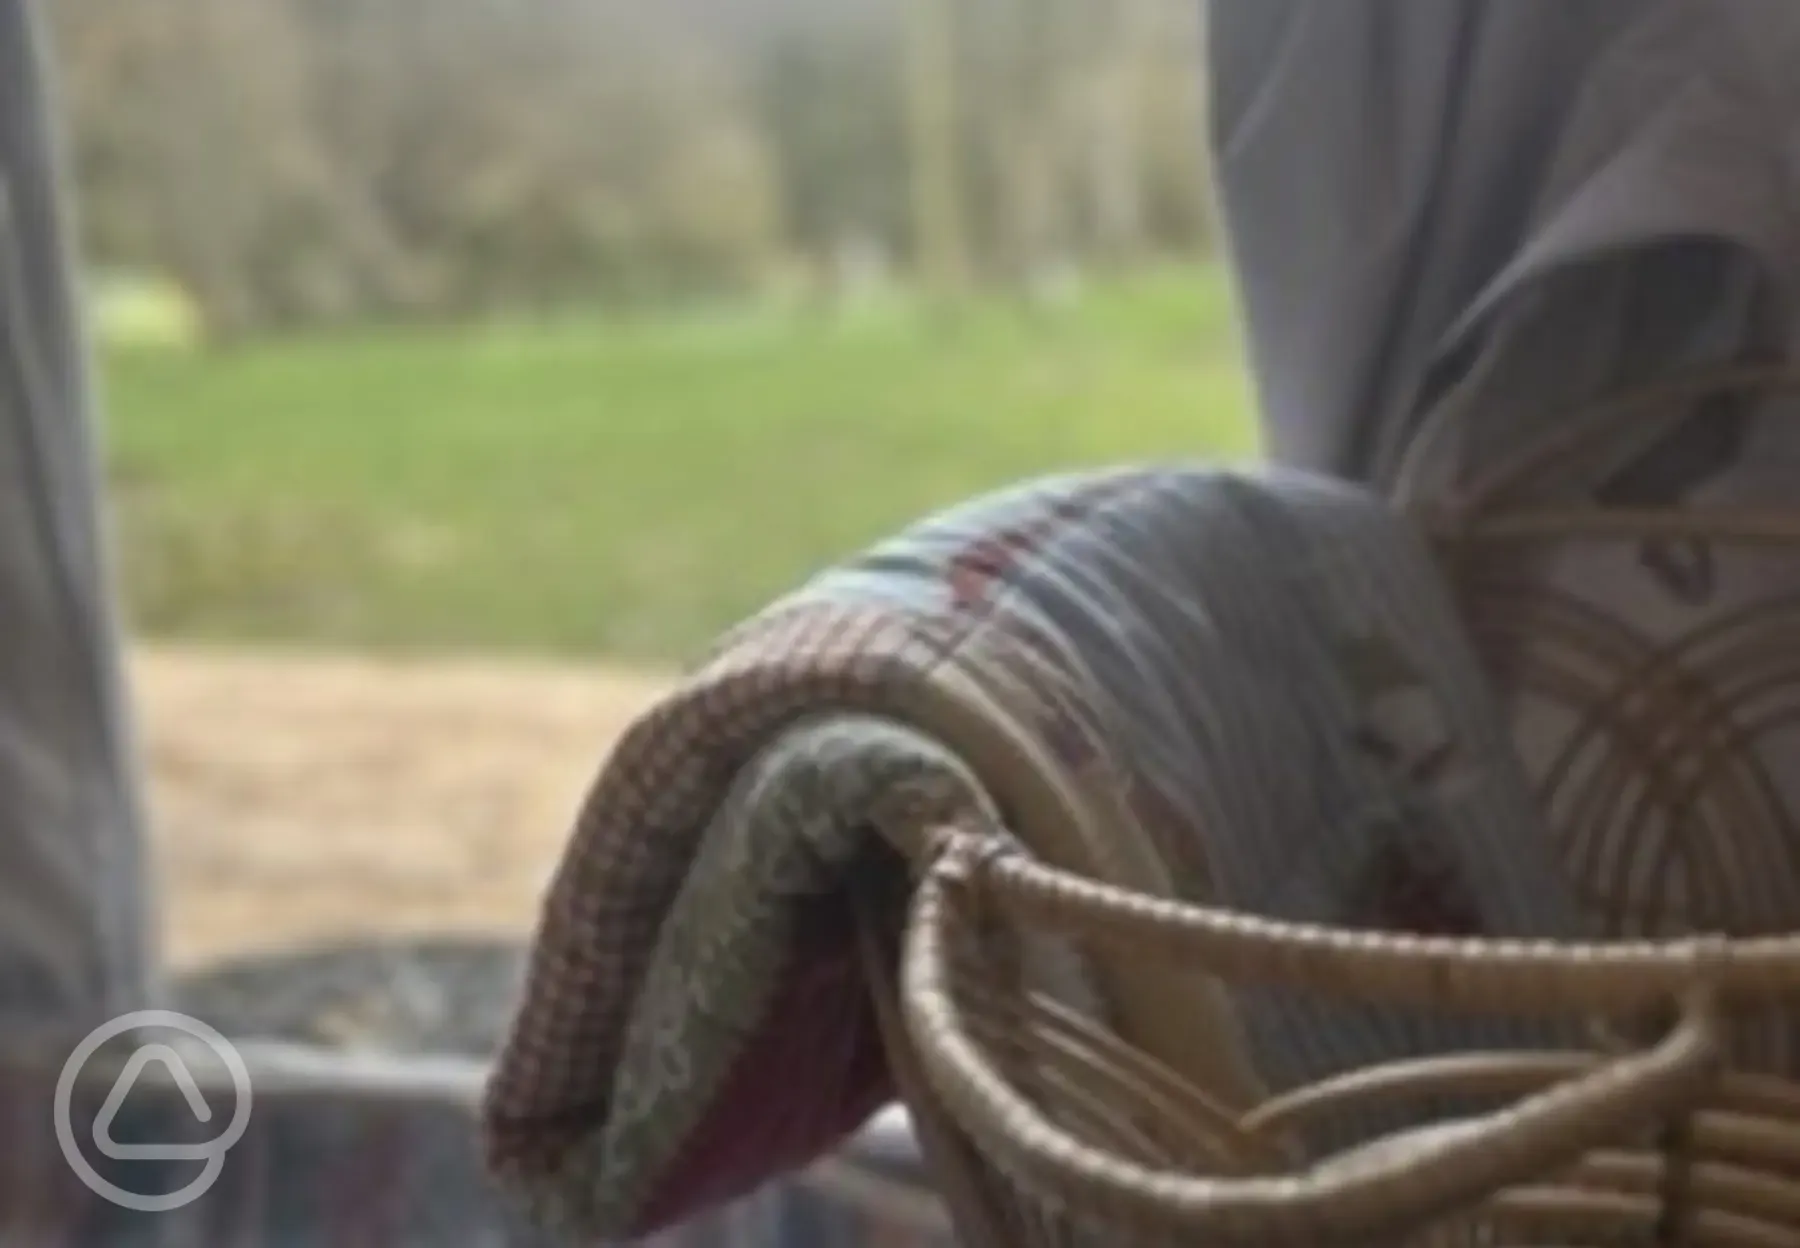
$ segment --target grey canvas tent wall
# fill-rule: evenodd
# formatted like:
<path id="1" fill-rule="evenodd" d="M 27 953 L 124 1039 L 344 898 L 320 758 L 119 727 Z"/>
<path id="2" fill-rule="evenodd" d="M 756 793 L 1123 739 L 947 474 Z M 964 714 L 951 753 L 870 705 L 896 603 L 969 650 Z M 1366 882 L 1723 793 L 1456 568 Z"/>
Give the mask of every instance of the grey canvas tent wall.
<path id="1" fill-rule="evenodd" d="M 1279 459 L 1395 489 L 1426 516 L 1455 517 L 1473 478 L 1541 443 L 1578 409 L 1658 385 L 1670 396 L 1635 411 L 1631 422 L 1582 460 L 1547 459 L 1519 482 L 1509 506 L 1791 510 L 1800 476 L 1800 413 L 1789 389 L 1669 391 L 1670 380 L 1792 361 L 1800 261 L 1800 75 L 1800 5 L 1766 0 L 1213 0 L 1210 26 L 1215 163 L 1270 448 Z M 1536 587 L 1585 617 L 1630 621 L 1615 634 L 1634 654 L 1649 657 L 1742 623 L 1747 612 L 1800 591 L 1794 559 L 1724 543 L 1651 540 L 1538 543 L 1488 555 L 1487 582 Z M 1746 890 L 1721 900 L 1697 859 L 1726 849 L 1681 848 L 1682 828 L 1668 827 L 1654 855 L 1659 865 L 1633 887 L 1655 894 L 1653 910 L 1736 931 L 1788 931 L 1800 924 L 1800 865 L 1785 838 L 1733 842 L 1728 853 L 1757 861 Z M 1527 656 L 1493 658 L 1528 766 L 1549 759 L 1566 717 L 1522 689 Z M 1756 765 L 1788 811 L 1800 796 L 1800 740 L 1772 729 L 1756 736 Z M 1640 931 L 1619 885 L 1595 914 L 1610 932 Z"/>
<path id="2" fill-rule="evenodd" d="M 49 105 L 51 97 L 34 7 L 22 0 L 0 1 L 0 1010 L 39 1023 L 93 1021 L 145 1003 L 154 957 L 129 720 L 120 691 L 117 643 L 90 428 L 90 387 L 73 293 Z"/>
<path id="3" fill-rule="evenodd" d="M 1217 173 L 1272 452 L 1292 463 L 1387 483 L 1436 412 L 1456 416 L 1426 474 L 1440 484 L 1553 420 L 1567 404 L 1642 377 L 1704 362 L 1785 355 L 1793 346 L 1788 308 L 1800 266 L 1800 219 L 1790 208 L 1800 176 L 1800 4 L 1776 0 L 1212 0 L 1208 51 Z M 122 698 L 89 421 L 91 399 L 70 283 L 41 51 L 29 0 L 0 0 L 0 1016 L 75 1025 L 152 999 L 154 955 L 129 724 Z M 1800 444 L 1785 413 L 1708 412 L 1648 439 L 1602 488 L 1653 494 L 1791 492 Z M 436 1112 L 395 1085 L 352 1102 L 299 1089 L 290 1119 L 273 1110 L 263 1165 L 293 1184 L 324 1154 L 390 1163 L 414 1142 L 448 1137 Z M 1633 554 L 1593 567 L 1573 561 L 1550 571 L 1644 603 L 1646 619 L 1677 608 L 1667 586 Z M 41 1138 L 0 1147 L 0 1193 L 52 1173 L 54 1145 Z M 373 1216 L 354 1211 L 282 1242 L 333 1242 Z M 28 1070 L 22 1086 L 0 1070 L 0 1105 L 35 1095 Z M 406 1209 L 389 1204 L 384 1242 L 405 1243 Z M 251 1213 L 223 1212 L 237 1242 L 250 1242 Z M 248 1171 L 236 1190 L 267 1201 L 272 1187 Z M 63 1224 L 56 1242 L 125 1242 L 73 1234 Z M 385 1182 L 404 1196 L 413 1180 L 403 1170 Z M 1767 581 L 1728 587 L 1732 594 L 1769 592 Z M 760 1242 L 750 1223 L 738 1243 Z"/>
<path id="4" fill-rule="evenodd" d="M 1789 205 L 1796 174 L 1789 137 L 1800 109 L 1800 10 L 1782 0 L 1430 0 L 1214 0 L 1208 60 L 1218 175 L 1272 450 L 1287 461 L 1372 478 L 1388 475 L 1428 410 L 1478 383 L 1486 411 L 1467 414 L 1464 461 L 1564 403 L 1651 370 L 1785 349 L 1785 310 L 1800 248 Z M 72 303 L 38 36 L 28 3 L 0 2 L 0 592 L 0 799 L 5 802 L 0 929 L 7 1002 L 101 1011 L 141 999 L 148 986 L 147 888 L 94 476 L 87 377 Z"/>
<path id="5" fill-rule="evenodd" d="M 1771 0 L 1212 0 L 1209 57 L 1216 170 L 1271 450 L 1289 462 L 1387 483 L 1429 411 L 1460 401 L 1464 438 L 1451 459 L 1478 463 L 1576 402 L 1650 376 L 1709 361 L 1762 356 L 1789 347 L 1785 315 L 1800 255 L 1793 205 L 1800 117 L 1800 7 Z"/>

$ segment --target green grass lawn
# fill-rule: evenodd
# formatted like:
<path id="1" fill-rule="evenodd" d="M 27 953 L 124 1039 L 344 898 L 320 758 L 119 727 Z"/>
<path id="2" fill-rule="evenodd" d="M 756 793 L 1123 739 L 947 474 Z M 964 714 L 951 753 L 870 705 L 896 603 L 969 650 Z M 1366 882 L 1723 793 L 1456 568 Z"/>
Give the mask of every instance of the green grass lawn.
<path id="1" fill-rule="evenodd" d="M 225 353 L 115 355 L 106 365 L 111 474 L 131 607 L 138 630 L 152 635 L 399 648 L 520 649 L 649 658 L 686 658 L 716 632 L 825 563 L 936 506 L 1044 470 L 1154 457 L 1239 457 L 1253 449 L 1247 391 L 1224 278 L 1212 270 L 1172 270 L 1092 289 L 1078 303 L 1036 312 L 994 300 L 935 316 L 905 305 L 830 318 L 787 312 L 369 334 L 288 342 Z"/>

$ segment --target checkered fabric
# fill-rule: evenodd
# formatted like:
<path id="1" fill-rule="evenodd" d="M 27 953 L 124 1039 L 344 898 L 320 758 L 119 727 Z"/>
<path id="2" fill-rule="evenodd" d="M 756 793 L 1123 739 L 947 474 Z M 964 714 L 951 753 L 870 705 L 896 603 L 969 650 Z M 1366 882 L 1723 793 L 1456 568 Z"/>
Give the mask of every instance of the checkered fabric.
<path id="1" fill-rule="evenodd" d="M 1291 919 L 1436 931 L 1574 935 L 1577 915 L 1495 709 L 1424 551 L 1377 499 L 1324 481 L 1171 467 L 1104 472 L 1034 482 L 946 512 L 824 575 L 730 635 L 682 687 L 633 726 L 598 775 L 544 904 L 524 997 L 486 1096 L 489 1164 L 545 1222 L 599 1240 L 639 1236 L 748 1191 L 830 1148 L 891 1094 L 844 895 L 883 871 L 903 885 L 901 858 L 878 850 L 930 821 L 1005 820 L 991 797 L 1005 781 L 959 751 L 930 694 L 944 681 L 975 689 L 1120 835 L 1153 843 L 1175 892 Z M 1275 1088 L 1380 1058 L 1529 1039 L 1501 1023 L 1402 1017 L 1243 988 L 1232 995 L 1262 1078 Z"/>

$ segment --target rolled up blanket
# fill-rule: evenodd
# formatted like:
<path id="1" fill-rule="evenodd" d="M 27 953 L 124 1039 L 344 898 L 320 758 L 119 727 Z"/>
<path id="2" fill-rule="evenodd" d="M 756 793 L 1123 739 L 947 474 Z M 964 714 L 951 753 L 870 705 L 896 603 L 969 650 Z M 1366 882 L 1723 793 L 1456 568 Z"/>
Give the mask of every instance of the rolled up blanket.
<path id="1" fill-rule="evenodd" d="M 827 1151 L 893 1094 L 855 944 L 849 892 L 904 892 L 907 847 L 928 827 L 972 822 L 1009 827 L 1035 853 L 1034 817 L 991 740 L 1017 742 L 1057 776 L 1085 817 L 1071 842 L 1054 848 L 1115 882 L 1293 920 L 1427 932 L 1576 937 L 1578 912 L 1448 599 L 1418 541 L 1376 498 L 1318 479 L 1161 466 L 1039 480 L 945 513 L 827 573 L 726 637 L 706 664 L 627 732 L 596 780 L 543 907 L 524 998 L 488 1089 L 484 1114 L 491 1167 L 545 1222 L 600 1240 L 640 1236 L 744 1192 Z M 1230 984 L 1222 992 L 1255 1070 L 1234 1070 L 1227 1046 L 1191 1043 L 1217 1020 L 1218 987 L 1193 970 L 1158 973 L 1163 1017 L 1139 1008 L 1132 1038 L 1197 1078 L 1278 1089 L 1367 1062 L 1456 1048 L 1509 1046 L 1527 1038 L 1501 1021 L 1423 1018 Z"/>

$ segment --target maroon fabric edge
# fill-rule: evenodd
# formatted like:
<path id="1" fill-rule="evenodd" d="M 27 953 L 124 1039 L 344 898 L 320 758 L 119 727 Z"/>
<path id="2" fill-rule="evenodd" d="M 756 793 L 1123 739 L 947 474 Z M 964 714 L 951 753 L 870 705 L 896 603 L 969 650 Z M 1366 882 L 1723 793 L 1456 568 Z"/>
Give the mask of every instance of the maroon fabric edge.
<path id="1" fill-rule="evenodd" d="M 758 1028 L 746 1040 L 712 1103 L 652 1192 L 631 1232 L 634 1237 L 652 1234 L 745 1195 L 778 1176 L 811 1164 L 844 1140 L 895 1095 L 872 1002 L 855 950 L 854 933 L 845 929 L 831 956 L 796 958 L 786 970 Z"/>

